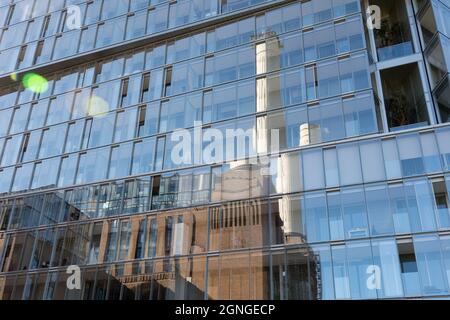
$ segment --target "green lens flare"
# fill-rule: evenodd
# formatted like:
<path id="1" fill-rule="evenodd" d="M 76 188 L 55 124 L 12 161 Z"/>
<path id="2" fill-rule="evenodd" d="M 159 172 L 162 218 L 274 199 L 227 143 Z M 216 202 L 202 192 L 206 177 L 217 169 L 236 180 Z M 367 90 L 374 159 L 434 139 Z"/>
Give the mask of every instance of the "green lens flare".
<path id="1" fill-rule="evenodd" d="M 44 77 L 37 74 L 32 73 L 28 73 L 23 77 L 22 82 L 23 86 L 27 89 L 33 92 L 38 93 L 43 93 L 47 91 L 49 86 L 47 81 Z"/>

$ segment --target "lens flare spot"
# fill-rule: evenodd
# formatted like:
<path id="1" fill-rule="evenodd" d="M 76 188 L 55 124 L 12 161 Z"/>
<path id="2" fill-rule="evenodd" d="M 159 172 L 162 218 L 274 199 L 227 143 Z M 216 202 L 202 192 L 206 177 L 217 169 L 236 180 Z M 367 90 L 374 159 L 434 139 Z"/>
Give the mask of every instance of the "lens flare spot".
<path id="1" fill-rule="evenodd" d="M 23 86 L 27 89 L 33 92 L 38 93 L 43 93 L 47 91 L 49 87 L 49 85 L 47 79 L 40 75 L 33 73 L 28 73 L 23 77 L 22 82 Z"/>
<path id="2" fill-rule="evenodd" d="M 98 117 L 100 117 L 106 114 L 109 110 L 109 106 L 107 102 L 102 98 L 97 96 L 92 96 L 88 101 L 87 108 L 87 112 L 89 116 Z"/>
<path id="3" fill-rule="evenodd" d="M 17 78 L 17 73 L 12 73 L 11 72 L 10 77 L 13 81 L 17 81 L 18 77 Z"/>

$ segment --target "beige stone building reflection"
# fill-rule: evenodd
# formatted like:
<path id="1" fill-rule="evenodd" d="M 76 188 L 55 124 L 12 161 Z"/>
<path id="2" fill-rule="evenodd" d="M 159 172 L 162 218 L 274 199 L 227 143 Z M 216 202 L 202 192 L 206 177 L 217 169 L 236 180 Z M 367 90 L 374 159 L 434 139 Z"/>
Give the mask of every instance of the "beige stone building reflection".
<path id="1" fill-rule="evenodd" d="M 65 278 L 62 272 L 56 281 L 53 299 L 204 299 L 270 299 L 271 285 L 276 298 L 313 299 L 320 294 L 320 267 L 311 251 L 305 244 L 305 238 L 302 228 L 300 200 L 286 196 L 269 201 L 258 198 L 269 195 L 269 190 L 279 190 L 281 194 L 301 189 L 299 160 L 284 153 L 276 162 L 277 170 L 276 179 L 262 174 L 263 165 L 251 163 L 247 160 L 239 160 L 223 166 L 221 174 L 212 178 L 211 199 L 225 204 L 209 207 L 202 207 L 160 212 L 156 215 L 106 220 L 91 225 L 89 232 L 78 237 L 89 237 L 91 247 L 81 248 L 81 257 L 91 264 L 108 266 L 97 268 L 88 268 L 83 271 L 83 289 L 70 292 L 64 290 Z M 257 72 L 261 74 L 279 69 L 281 43 L 276 35 L 269 33 L 262 37 L 256 46 Z M 260 117 L 257 121 L 258 130 L 252 144 L 259 153 L 267 153 L 273 142 L 268 129 L 280 129 L 278 145 L 285 146 L 286 128 L 284 115 L 272 117 Z M 269 111 L 282 105 L 280 89 L 281 83 L 278 77 L 257 79 L 257 111 Z M 250 253 L 247 248 L 264 248 L 274 244 L 302 245 L 301 249 L 287 255 L 280 253 L 271 256 L 262 249 Z M 299 125 L 300 138 L 299 146 L 310 144 L 320 130 L 305 123 Z M 81 209 L 71 205 L 69 211 L 77 220 L 97 209 L 88 207 Z M 41 294 L 46 285 L 46 276 L 35 279 L 33 291 Z M 160 196 L 165 201 L 177 201 L 176 197 L 184 193 L 181 189 L 174 192 L 175 198 Z M 27 278 L 16 279 L 24 291 L 32 289 L 27 288 Z M 74 252 L 80 249 L 73 242 L 73 247 L 68 247 L 64 239 L 65 250 Z M 8 290 L 5 281 L 0 279 L 1 294 Z M 25 233 L 23 238 L 14 238 L 18 243 L 27 241 Z M 19 263 L 11 256 L 5 263 Z M 125 261 L 109 265 L 109 261 Z"/>

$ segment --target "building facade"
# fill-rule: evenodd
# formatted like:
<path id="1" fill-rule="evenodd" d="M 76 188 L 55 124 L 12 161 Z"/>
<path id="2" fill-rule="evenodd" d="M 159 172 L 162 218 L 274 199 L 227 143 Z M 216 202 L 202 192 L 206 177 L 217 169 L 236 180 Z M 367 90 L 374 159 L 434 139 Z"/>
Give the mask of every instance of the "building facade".
<path id="1" fill-rule="evenodd" d="M 440 299 L 450 297 L 450 0 L 174 0 L 0 0 L 0 300 L 51 300 L 280 299 L 386 299 L 409 298 Z M 81 268 L 80 286 L 68 287 L 68 266 Z"/>

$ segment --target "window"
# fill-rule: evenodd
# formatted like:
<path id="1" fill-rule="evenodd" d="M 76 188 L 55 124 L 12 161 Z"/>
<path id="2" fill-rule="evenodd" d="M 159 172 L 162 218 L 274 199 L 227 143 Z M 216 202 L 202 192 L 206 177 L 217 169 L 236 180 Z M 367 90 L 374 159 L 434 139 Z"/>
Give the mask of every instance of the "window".
<path id="1" fill-rule="evenodd" d="M 168 101 L 161 102 L 160 129 L 159 127 L 160 132 L 172 131 L 177 129 L 194 127 L 194 121 L 201 121 L 201 107 L 202 97 L 201 93 L 174 98 Z"/>
<path id="2" fill-rule="evenodd" d="M 29 113 L 30 111 L 30 106 L 28 103 L 27 105 L 23 105 L 17 108 L 14 108 L 13 119 L 11 123 L 10 132 L 10 134 L 13 134 L 25 131 L 27 125 Z"/>
<path id="3" fill-rule="evenodd" d="M 304 201 L 305 211 L 306 233 L 307 241 L 312 242 L 329 241 L 328 218 L 327 209 L 326 198 L 324 193 L 313 193 L 311 194 L 306 194 Z"/>
<path id="4" fill-rule="evenodd" d="M 345 245 L 339 245 L 337 246 L 332 246 L 332 263 L 333 267 L 334 283 L 335 295 L 336 299 L 347 299 L 351 298 L 349 278 L 349 273 L 346 260 Z"/>
<path id="5" fill-rule="evenodd" d="M 308 109 L 310 136 L 311 143 L 317 143 L 341 139 L 345 137 L 344 119 L 342 109 L 342 103 L 338 100 L 323 101 L 318 105 Z"/>
<path id="6" fill-rule="evenodd" d="M 85 16 L 84 25 L 89 25 L 95 23 L 100 20 L 100 13 L 102 2 L 101 0 L 95 0 L 91 2 L 86 4 L 86 12 Z"/>
<path id="7" fill-rule="evenodd" d="M 19 162 L 26 162 L 30 161 L 35 160 L 38 153 L 40 141 L 41 139 L 41 131 L 33 131 L 31 132 L 24 135 L 24 136 L 22 148 L 19 157 Z"/>
<path id="8" fill-rule="evenodd" d="M 442 171 L 442 167 L 439 152 L 434 133 L 425 133 L 421 134 L 420 133 L 421 147 L 422 145 L 423 161 L 426 173 L 431 173 L 435 172 Z"/>
<path id="9" fill-rule="evenodd" d="M 450 238 L 449 236 L 441 236 L 440 238 L 442 253 L 443 258 L 444 262 L 444 273 L 447 277 L 447 286 L 450 286 L 450 280 L 449 276 L 450 266 L 450 248 L 449 244 Z"/>
<path id="10" fill-rule="evenodd" d="M 262 43 L 256 45 L 256 59 L 257 74 L 260 74 L 277 70 L 291 66 L 297 65 L 303 62 L 303 49 L 302 45 L 303 41 L 301 33 L 295 35 L 283 36 L 279 38 L 271 38 Z"/>
<path id="11" fill-rule="evenodd" d="M 128 176 L 130 172 L 130 168 L 132 151 L 133 144 L 131 143 L 121 144 L 119 147 L 113 147 L 111 150 L 111 156 L 109 170 L 108 178 L 110 179 Z"/>
<path id="12" fill-rule="evenodd" d="M 71 56 L 77 52 L 79 39 L 81 34 L 79 30 L 75 30 L 73 31 L 65 32 L 55 37 L 55 45 L 52 60 L 56 60 Z"/>
<path id="13" fill-rule="evenodd" d="M 31 130 L 45 126 L 44 125 L 46 120 L 48 104 L 49 104 L 49 100 L 48 99 L 44 99 L 37 102 L 31 105 L 31 113 L 30 118 L 28 124 L 27 130 Z"/>
<path id="14" fill-rule="evenodd" d="M 450 130 L 448 129 L 441 129 L 443 130 L 438 130 L 436 131 L 436 135 L 442 160 L 445 165 L 445 169 L 448 170 L 450 169 L 450 146 L 447 142 L 449 141 L 450 137 Z"/>
<path id="15" fill-rule="evenodd" d="M 95 41 L 97 29 L 97 25 L 92 25 L 92 26 L 81 29 L 80 40 L 78 51 L 80 53 L 92 50 L 95 48 Z"/>
<path id="16" fill-rule="evenodd" d="M 118 260 L 129 260 L 128 255 L 129 257 L 129 250 L 131 234 L 131 222 L 128 220 L 123 220 L 122 222 L 121 220 L 119 245 Z"/>
<path id="17" fill-rule="evenodd" d="M 91 264 L 96 264 L 98 261 L 100 248 L 100 244 L 102 236 L 103 226 L 103 222 L 97 222 L 92 225 L 92 229 L 90 243 L 88 262 L 86 263 Z"/>
<path id="18" fill-rule="evenodd" d="M 15 164 L 17 161 L 21 146 L 22 136 L 20 135 L 16 135 L 12 137 L 5 140 L 5 145 L 2 158 L 1 165 L 3 167 Z"/>
<path id="19" fill-rule="evenodd" d="M 140 142 L 136 142 L 134 145 L 132 164 L 132 175 L 144 173 L 152 172 L 153 170 L 155 151 L 155 138 L 144 139 L 144 140 Z"/>
<path id="20" fill-rule="evenodd" d="M 255 100 L 255 86 L 253 81 L 246 81 L 235 84 L 222 86 L 215 88 L 211 92 L 205 93 L 204 106 L 204 121 L 208 122 L 213 121 L 218 121 L 246 115 L 254 112 Z"/>
<path id="21" fill-rule="evenodd" d="M 333 0 L 333 15 L 335 18 L 340 17 L 345 15 L 349 15 L 353 13 L 361 11 L 360 10 L 358 1 L 352 0 Z"/>
<path id="22" fill-rule="evenodd" d="M 385 180 L 385 173 L 383 157 L 382 149 L 380 141 L 376 140 L 369 141 L 360 143 L 360 148 L 361 160 L 364 182 L 369 182 L 380 181 Z"/>
<path id="23" fill-rule="evenodd" d="M 329 187 L 335 187 L 339 185 L 339 173 L 337 156 L 337 152 L 335 148 L 329 148 L 323 150 L 324 162 L 326 182 L 326 186 Z"/>
<path id="24" fill-rule="evenodd" d="M 125 107 L 137 104 L 140 100 L 140 96 L 139 94 L 141 87 L 141 83 L 142 77 L 139 73 L 138 75 L 134 75 L 129 78 L 122 80 L 122 85 L 120 103 L 120 107 Z"/>
<path id="25" fill-rule="evenodd" d="M 365 191 L 366 197 L 368 214 L 371 231 L 371 236 L 394 234 L 394 227 L 392 214 L 390 208 L 389 203 L 388 188 L 384 185 L 377 185 L 375 186 L 366 187 Z"/>
<path id="26" fill-rule="evenodd" d="M 144 75 L 141 101 L 143 102 L 152 101 L 161 98 L 162 94 L 163 87 L 164 71 L 163 69 L 157 70 L 152 71 L 150 75 Z"/>
<path id="27" fill-rule="evenodd" d="M 155 156 L 155 166 L 154 170 L 157 171 L 158 171 L 162 170 L 164 162 L 164 154 L 166 142 L 166 137 L 164 136 L 162 137 L 158 137 L 156 145 Z"/>
<path id="28" fill-rule="evenodd" d="M 410 233 L 411 231 L 407 201 L 403 184 L 392 184 L 388 186 L 388 192 L 390 200 L 390 206 L 393 217 L 394 227 L 397 234 L 401 234 Z"/>
<path id="29" fill-rule="evenodd" d="M 205 51 L 205 45 L 206 47 L 205 38 L 205 33 L 194 35 L 176 40 L 176 41 L 168 45 L 167 51 L 167 63 L 173 63 L 202 55 Z"/>
<path id="30" fill-rule="evenodd" d="M 95 67 L 95 83 L 99 83 L 104 82 L 118 78 L 123 74 L 124 64 L 125 62 L 123 57 L 118 57 L 118 58 L 97 63 Z M 119 91 L 115 91 L 116 94 Z"/>
<path id="31" fill-rule="evenodd" d="M 255 71 L 255 55 L 252 48 L 247 48 L 236 51 L 226 52 L 216 56 L 206 59 L 205 84 L 207 86 L 240 79 L 254 75 Z"/>
<path id="32" fill-rule="evenodd" d="M 325 183 L 324 178 L 323 160 L 322 149 L 316 150 L 309 150 L 302 153 L 303 157 L 302 161 L 303 163 L 303 173 L 305 190 L 308 190 L 324 188 Z"/>
<path id="33" fill-rule="evenodd" d="M 353 54 L 347 59 L 339 59 L 339 70 L 341 86 L 341 93 L 347 93 L 370 88 L 369 75 L 367 71 L 369 67 L 366 54 Z"/>
<path id="34" fill-rule="evenodd" d="M 114 220 L 109 223 L 109 227 L 106 253 L 104 261 L 109 262 L 116 261 L 117 251 L 118 232 L 119 230 L 119 220 L 115 219 L 117 220 Z"/>
<path id="35" fill-rule="evenodd" d="M 14 180 L 11 191 L 13 192 L 20 191 L 24 191 L 28 190 L 30 186 L 33 169 L 33 163 L 29 163 L 17 168 L 16 167 L 16 172 L 14 178 Z"/>
<path id="36" fill-rule="evenodd" d="M 128 108 L 121 112 L 118 112 L 115 126 L 114 141 L 115 142 L 127 141 L 135 137 L 136 124 L 137 114 L 137 108 Z"/>
<path id="37" fill-rule="evenodd" d="M 338 65 L 336 61 L 332 60 L 333 61 L 329 61 L 318 63 L 317 72 L 319 88 L 319 98 L 325 98 L 335 96 L 341 93 L 339 81 L 339 74 Z"/>
<path id="38" fill-rule="evenodd" d="M 89 111 L 90 97 L 90 88 L 86 89 L 85 89 L 78 91 L 77 90 L 74 94 L 74 102 L 71 119 L 78 119 L 86 116 Z"/>
<path id="39" fill-rule="evenodd" d="M 88 147 L 91 148 L 106 145 L 111 143 L 112 141 L 114 131 L 115 113 L 109 113 L 103 116 L 94 117 L 92 120 L 92 126 L 90 129 L 89 142 Z M 90 128 L 86 127 L 86 131 Z"/>
<path id="40" fill-rule="evenodd" d="M 58 181 L 58 187 L 63 187 L 72 185 L 74 183 L 75 173 L 76 173 L 77 165 L 78 155 L 74 154 L 69 156 L 61 158 L 61 164 L 59 176 Z"/>
<path id="41" fill-rule="evenodd" d="M 437 210 L 437 217 L 439 228 L 446 229 L 450 227 L 450 212 L 449 210 L 450 206 L 449 197 L 449 193 L 447 190 L 447 185 L 445 181 L 440 179 L 436 179 L 432 181 L 433 192 Z M 446 182 L 449 182 L 448 178 Z"/>
<path id="42" fill-rule="evenodd" d="M 171 94 L 172 78 L 173 72 L 173 68 L 171 67 L 167 67 L 169 68 L 164 69 L 164 93 L 163 95 L 164 97 L 172 95 Z"/>
<path id="43" fill-rule="evenodd" d="M 47 118 L 46 125 L 51 125 L 63 122 L 69 120 L 72 108 L 73 98 L 73 93 L 68 93 L 70 94 L 60 95 L 55 98 L 50 99 L 49 109 Z"/>
<path id="44" fill-rule="evenodd" d="M 220 51 L 221 50 L 241 44 L 250 42 L 255 32 L 254 27 L 255 23 L 255 19 L 253 17 L 246 19 L 242 20 L 218 27 L 213 31 L 208 34 L 207 45 L 208 43 L 208 52 Z"/>
<path id="45" fill-rule="evenodd" d="M 403 176 L 410 176 L 424 173 L 424 165 L 422 157 L 422 153 L 418 135 L 415 134 L 411 135 L 404 135 L 397 137 L 400 159 L 402 167 L 402 172 Z"/>
<path id="46" fill-rule="evenodd" d="M 359 147 L 357 144 L 345 144 L 337 147 L 338 154 L 339 166 L 340 180 L 342 185 L 348 185 L 357 184 L 362 182 L 361 162 L 360 158 Z"/>
<path id="47" fill-rule="evenodd" d="M 372 246 L 373 260 L 374 264 L 380 268 L 381 281 L 381 288 L 377 289 L 378 297 L 383 298 L 403 297 L 403 291 L 400 261 L 396 243 L 394 239 L 387 238 L 385 239 L 376 239 L 372 240 Z"/>
<path id="48" fill-rule="evenodd" d="M 365 44 L 364 41 L 364 37 L 363 24 L 360 17 L 357 17 L 348 19 L 344 22 L 335 25 L 335 26 L 337 53 L 342 54 L 351 51 L 353 51 L 364 48 Z"/>
<path id="49" fill-rule="evenodd" d="M 442 260 L 441 245 L 438 236 L 432 235 L 418 235 L 413 237 L 414 248 L 416 255 L 418 271 L 422 287 L 422 293 L 425 295 L 434 295 L 445 294 L 448 292 L 447 281 L 442 268 L 443 264 Z"/>
<path id="50" fill-rule="evenodd" d="M 306 94 L 305 73 L 303 68 L 296 69 L 291 69 L 288 71 L 277 74 L 271 75 L 266 78 L 257 79 L 256 87 L 257 97 L 257 111 L 264 111 L 278 108 L 279 107 L 300 104 L 306 101 Z"/>
<path id="51" fill-rule="evenodd" d="M 39 158 L 45 158 L 62 154 L 65 139 L 66 131 L 66 124 L 51 127 L 43 131 L 41 146 L 39 154 Z"/>
<path id="52" fill-rule="evenodd" d="M 125 35 L 126 40 L 128 40 L 138 38 L 144 36 L 146 32 L 147 11 L 143 11 L 130 15 L 129 15 L 127 20 L 126 33 L 126 37 Z M 130 2 L 133 3 L 134 1 Z"/>
<path id="53" fill-rule="evenodd" d="M 14 167 L 8 167 L 10 168 L 1 169 L 0 172 L 0 193 L 4 193 L 9 192 L 11 185 L 11 184 L 13 177 L 14 171 Z"/>
<path id="54" fill-rule="evenodd" d="M 300 28 L 301 26 L 301 8 L 299 3 L 284 6 L 284 7 L 268 11 L 263 15 L 258 17 L 256 21 L 257 33 L 258 37 L 273 33 L 278 35 L 282 33 L 288 32 Z"/>
<path id="55" fill-rule="evenodd" d="M 340 192 L 331 192 L 327 194 L 328 214 L 329 218 L 330 240 L 341 240 L 345 239 L 344 224 L 343 212 L 342 208 L 341 197 Z"/>
<path id="56" fill-rule="evenodd" d="M 89 152 L 80 154 L 77 175 L 76 184 L 82 184 L 106 179 L 107 167 L 104 163 L 108 163 L 109 155 L 109 148 L 98 149 L 90 150 Z"/>
<path id="57" fill-rule="evenodd" d="M 436 225 L 434 213 L 434 201 L 430 183 L 425 179 L 419 179 L 406 182 L 405 185 L 405 194 L 407 199 L 409 216 L 412 232 L 418 232 L 436 230 Z"/>
<path id="58" fill-rule="evenodd" d="M 111 82 L 105 83 L 93 88 L 92 91 L 92 96 L 89 102 L 88 114 L 94 116 L 103 114 L 109 111 L 117 108 L 119 101 L 118 102 L 119 97 L 120 87 L 121 83 L 119 79 Z"/>
<path id="59" fill-rule="evenodd" d="M 371 245 L 369 241 L 353 241 L 346 244 L 346 258 L 348 266 L 348 272 L 350 288 L 350 294 L 352 299 L 376 299 L 377 295 L 376 290 L 372 290 L 368 285 L 367 278 L 368 280 L 368 271 L 373 264 Z"/>
<path id="60" fill-rule="evenodd" d="M 138 132 L 137 136 L 140 137 L 152 135 L 158 132 L 158 127 L 160 103 L 156 102 L 157 103 L 151 103 L 145 106 L 141 106 L 139 109 L 138 122 Z"/>
<path id="61" fill-rule="evenodd" d="M 179 3 L 175 3 L 171 4 L 170 9 L 170 15 L 169 19 L 170 27 L 171 28 L 183 25 L 203 19 L 208 18 L 215 16 L 218 12 L 218 5 L 217 1 L 199 0 L 194 0 L 190 1 L 184 1 Z"/>
<path id="62" fill-rule="evenodd" d="M 402 177 L 401 169 L 401 165 L 397 148 L 397 143 L 395 139 L 388 139 L 386 140 L 382 140 L 382 146 L 384 159 L 384 163 L 386 171 L 387 179 L 394 179 Z"/>
<path id="63" fill-rule="evenodd" d="M 360 188 L 348 188 L 343 190 L 341 194 L 343 214 L 344 216 L 344 225 L 345 237 L 348 239 L 354 238 L 365 237 L 369 236 L 369 232 L 367 220 L 365 199 L 363 190 Z"/>
<path id="64" fill-rule="evenodd" d="M 58 158 L 51 158 L 53 159 L 48 159 L 36 164 L 35 166 L 33 179 L 31 189 L 47 187 L 52 187 L 56 186 L 56 181 L 60 159 Z"/>
<path id="65" fill-rule="evenodd" d="M 134 74 L 140 72 L 144 71 L 145 55 L 145 51 L 139 51 L 137 52 L 132 54 L 127 57 L 125 61 L 125 66 L 124 75 Z"/>
<path id="66" fill-rule="evenodd" d="M 96 43 L 96 48 L 104 47 L 107 46 L 112 45 L 121 41 L 123 41 L 125 35 L 125 31 L 126 17 L 114 18 L 116 19 L 109 20 L 99 25 L 98 30 L 97 36 L 98 35 Z"/>
<path id="67" fill-rule="evenodd" d="M 10 108 L 5 110 L 0 110 L 0 136 L 5 136 L 8 132 L 9 127 L 13 110 L 13 109 Z"/>
<path id="68" fill-rule="evenodd" d="M 69 123 L 68 128 L 67 139 L 65 145 L 65 151 L 63 152 L 67 153 L 74 152 L 80 150 L 83 134 L 84 125 L 85 121 L 84 120 L 80 120 L 75 122 Z"/>

